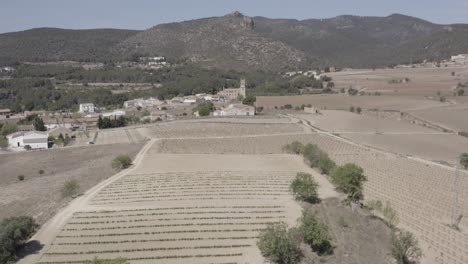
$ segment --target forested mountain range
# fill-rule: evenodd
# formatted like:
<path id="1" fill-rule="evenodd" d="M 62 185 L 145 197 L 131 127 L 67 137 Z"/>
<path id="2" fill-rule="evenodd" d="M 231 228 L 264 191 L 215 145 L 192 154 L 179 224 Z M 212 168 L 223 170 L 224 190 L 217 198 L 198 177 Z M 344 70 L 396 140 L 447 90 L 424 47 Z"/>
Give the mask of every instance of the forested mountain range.
<path id="1" fill-rule="evenodd" d="M 109 29 L 72 30 L 49 28 L 32 29 L 20 32 L 0 34 L 0 64 L 9 64 L 14 62 L 71 60 L 100 62 L 112 60 L 116 61 L 127 60 L 138 55 L 159 55 L 174 59 L 190 61 L 208 67 L 243 70 L 251 68 L 278 71 L 293 69 L 330 66 L 343 67 L 382 67 L 396 64 L 416 62 L 424 60 L 440 60 L 449 58 L 453 54 L 468 53 L 468 25 L 463 24 L 451 25 L 440 25 L 412 17 L 396 14 L 385 17 L 340 16 L 328 19 L 311 19 L 305 20 L 283 19 L 273 19 L 261 17 L 248 17 L 237 12 L 224 16 L 158 25 L 144 31 Z"/>

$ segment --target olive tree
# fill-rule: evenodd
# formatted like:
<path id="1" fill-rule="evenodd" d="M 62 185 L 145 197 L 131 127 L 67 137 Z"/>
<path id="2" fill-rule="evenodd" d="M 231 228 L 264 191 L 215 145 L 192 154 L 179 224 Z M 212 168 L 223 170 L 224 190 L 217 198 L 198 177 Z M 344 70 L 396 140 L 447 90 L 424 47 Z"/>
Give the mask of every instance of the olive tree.
<path id="1" fill-rule="evenodd" d="M 33 218 L 26 216 L 19 216 L 21 217 L 6 218 L 0 222 L 0 263 L 13 263 L 17 255 L 18 251 L 21 247 L 34 233 L 38 227 L 38 226 Z"/>
<path id="2" fill-rule="evenodd" d="M 272 262 L 280 264 L 293 264 L 297 263 L 300 257 L 300 242 L 297 238 L 297 232 L 293 229 L 288 229 L 287 224 L 285 223 L 277 223 L 268 225 L 264 230 L 260 232 L 258 241 L 257 245 L 261 252 L 263 256 L 271 260 Z"/>
<path id="3" fill-rule="evenodd" d="M 296 177 L 291 184 L 290 188 L 296 199 L 309 202 L 311 203 L 315 203 L 319 201 L 318 193 L 318 189 L 319 185 L 313 178 L 311 174 L 303 173 L 297 173 Z"/>
<path id="4" fill-rule="evenodd" d="M 333 170 L 331 174 L 332 181 L 337 187 L 340 190 L 347 194 L 348 194 L 348 199 L 352 201 L 357 201 L 363 199 L 362 189 L 363 191 L 363 182 L 368 179 L 364 176 L 364 172 L 362 168 L 352 163 L 348 163 Z"/>
<path id="5" fill-rule="evenodd" d="M 312 249 L 315 252 L 319 255 L 329 255 L 333 253 L 333 247 L 330 241 L 328 231 L 328 227 L 324 224 L 319 221 L 313 213 L 308 210 L 305 210 L 301 219 L 300 231 L 303 236 L 304 240 Z"/>

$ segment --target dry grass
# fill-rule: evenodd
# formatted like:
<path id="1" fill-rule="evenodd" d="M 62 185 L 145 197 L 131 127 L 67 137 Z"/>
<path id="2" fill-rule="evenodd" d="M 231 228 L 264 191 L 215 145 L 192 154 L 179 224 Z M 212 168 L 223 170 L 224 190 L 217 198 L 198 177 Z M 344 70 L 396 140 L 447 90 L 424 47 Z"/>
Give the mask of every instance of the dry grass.
<path id="1" fill-rule="evenodd" d="M 0 159 L 0 218 L 23 215 L 34 216 L 39 223 L 43 223 L 56 213 L 59 208 L 68 202 L 68 199 L 62 199 L 61 190 L 66 180 L 76 180 L 81 187 L 81 191 L 85 191 L 99 182 L 115 173 L 110 164 L 116 154 L 127 154 L 133 157 L 139 150 L 142 145 L 134 144 L 118 144 L 116 145 L 80 147 L 12 154 L 1 154 Z M 17 175 L 25 175 L 25 181 L 18 181 Z M 40 169 L 44 170 L 44 174 L 37 173 Z"/>

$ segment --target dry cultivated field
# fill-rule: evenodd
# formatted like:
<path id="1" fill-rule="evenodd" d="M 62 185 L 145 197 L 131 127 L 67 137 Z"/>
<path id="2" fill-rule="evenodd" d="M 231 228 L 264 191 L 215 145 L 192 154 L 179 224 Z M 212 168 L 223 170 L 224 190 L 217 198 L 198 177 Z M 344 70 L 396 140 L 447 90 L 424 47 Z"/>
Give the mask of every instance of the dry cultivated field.
<path id="1" fill-rule="evenodd" d="M 139 150 L 142 144 L 117 144 L 115 145 L 62 148 L 54 150 L 9 154 L 1 154 L 0 159 L 0 219 L 14 216 L 25 215 L 34 216 L 39 223 L 43 223 L 57 212 L 68 200 L 61 197 L 61 189 L 67 180 L 77 180 L 83 192 L 115 173 L 110 165 L 113 158 L 120 154 L 127 154 L 133 157 Z M 24 175 L 25 179 L 21 181 L 17 180 L 19 175 Z M 39 170 L 44 170 L 41 175 Z"/>
<path id="2" fill-rule="evenodd" d="M 340 88 L 352 86 L 358 89 L 362 89 L 366 92 L 380 92 L 384 94 L 409 95 L 434 95 L 438 92 L 447 95 L 452 95 L 453 89 L 459 82 L 468 81 L 468 67 L 443 67 L 439 68 L 433 67 L 425 68 L 405 68 L 387 69 L 367 70 L 358 70 L 360 69 L 331 73 L 327 73 L 333 80 L 336 86 Z M 404 83 L 388 83 L 394 80 L 401 80 L 408 77 L 411 81 Z M 453 71 L 456 76 L 451 76 Z"/>
<path id="3" fill-rule="evenodd" d="M 96 139 L 95 144 L 102 145 L 112 144 L 127 143 L 140 143 L 144 141 L 145 137 L 140 134 L 138 129 L 134 128 L 121 128 L 117 129 L 111 129 L 99 130 Z"/>
<path id="4" fill-rule="evenodd" d="M 76 261 L 89 260 L 96 256 L 103 258 L 125 257 L 132 263 L 262 263 L 262 258 L 255 244 L 257 233 L 269 223 L 285 221 L 293 225 L 300 214 L 300 207 L 293 200 L 288 191 L 289 183 L 297 170 L 308 170 L 299 157 L 284 155 L 254 156 L 240 155 L 159 155 L 156 144 L 144 157 L 140 166 L 135 170 L 104 188 L 92 200 L 85 210 L 74 213 L 53 243 L 52 247 L 42 256 L 39 263 Z"/>
<path id="5" fill-rule="evenodd" d="M 152 138 L 191 138 L 214 137 L 234 137 L 254 135 L 267 135 L 282 134 L 301 133 L 305 130 L 301 126 L 289 123 L 289 124 L 274 123 L 268 124 L 246 123 L 228 123 L 222 122 L 220 123 L 206 122 L 176 122 L 162 123 L 150 128 L 143 129 L 142 134 Z"/>
<path id="6" fill-rule="evenodd" d="M 438 125 L 445 128 L 458 132 L 468 132 L 468 104 L 465 103 L 457 105 L 448 107 L 433 108 L 424 110 L 414 111 L 410 111 L 410 115 L 411 114 L 417 117 Z"/>
<path id="7" fill-rule="evenodd" d="M 293 106 L 298 106 L 311 104 L 314 107 L 322 109 L 337 110 L 349 110 L 350 106 L 359 107 L 366 109 L 393 110 L 401 111 L 415 109 L 422 109 L 448 105 L 450 103 L 444 103 L 434 100 L 427 99 L 422 96 L 405 96 L 393 95 L 371 96 L 350 96 L 342 94 L 334 94 L 330 95 L 312 95 L 290 96 L 258 96 L 255 104 L 269 110 L 289 104 Z"/>
<path id="8" fill-rule="evenodd" d="M 393 263 L 389 251 L 389 233 L 382 223 L 341 207 L 333 198 L 340 197 L 326 178 L 307 167 L 300 156 L 283 154 L 282 147 L 295 140 L 315 144 L 327 152 L 339 164 L 351 162 L 363 167 L 368 180 L 365 184 L 364 191 L 366 201 L 377 200 L 388 202 L 397 210 L 400 220 L 399 226 L 414 233 L 424 250 L 423 264 L 466 264 L 468 260 L 468 219 L 463 217 L 457 231 L 449 226 L 454 216 L 468 215 L 468 173 L 460 170 L 458 178 L 453 168 L 428 161 L 433 160 L 454 163 L 458 151 L 466 148 L 466 138 L 391 119 L 379 119 L 370 115 L 358 115 L 347 112 L 323 111 L 323 115 L 291 114 L 290 119 L 266 117 L 252 118 L 213 118 L 194 121 L 183 121 L 160 123 L 148 127 L 99 131 L 98 144 L 121 142 L 128 130 L 132 137 L 150 138 L 136 159 L 135 166 L 114 176 L 74 201 L 53 221 L 54 225 L 46 225 L 35 238 L 46 244 L 39 254 L 24 259 L 19 263 L 77 263 L 97 257 L 104 258 L 126 257 L 130 263 L 264 263 L 256 244 L 258 233 L 269 223 L 284 221 L 294 226 L 302 208 L 291 196 L 288 186 L 298 171 L 311 172 L 320 185 L 319 196 L 326 201 L 315 207 L 320 218 L 329 224 L 333 244 L 337 247 L 334 255 L 321 260 L 306 252 L 305 263 Z M 437 101 L 421 100 L 421 104 L 440 106 Z M 342 217 L 350 221 L 347 227 L 337 221 Z M 428 159 L 407 158 L 407 154 Z M 88 148 L 107 147 L 119 146 L 115 144 Z M 321 129 L 316 133 L 310 125 Z M 339 137 L 326 131 L 338 132 Z M 389 104 L 398 105 L 395 100 Z"/>
<path id="9" fill-rule="evenodd" d="M 380 118 L 370 115 L 361 115 L 344 111 L 330 111 L 321 111 L 321 115 L 311 114 L 300 114 L 294 115 L 300 118 L 306 120 L 313 126 L 321 130 L 333 133 L 357 143 L 403 155 L 420 157 L 429 160 L 449 164 L 453 166 L 458 164 L 460 155 L 468 150 L 468 139 L 451 133 L 447 133 L 410 123 L 404 120 L 399 121 L 386 118 Z"/>

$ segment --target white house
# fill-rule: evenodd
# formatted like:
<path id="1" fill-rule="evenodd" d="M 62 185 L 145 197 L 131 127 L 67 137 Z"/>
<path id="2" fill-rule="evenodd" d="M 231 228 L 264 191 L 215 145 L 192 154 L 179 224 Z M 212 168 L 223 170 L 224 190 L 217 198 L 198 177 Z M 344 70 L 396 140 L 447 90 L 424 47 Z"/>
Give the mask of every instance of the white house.
<path id="1" fill-rule="evenodd" d="M 47 149 L 48 147 L 48 133 L 46 132 L 34 131 L 29 131 L 27 132 L 16 132 L 7 136 L 8 141 L 11 148 L 23 148 L 28 145 L 33 149 Z"/>
<path id="2" fill-rule="evenodd" d="M 115 110 L 111 112 L 102 113 L 102 116 L 105 117 L 112 117 L 125 116 L 125 114 L 126 114 L 124 110 Z"/>
<path id="3" fill-rule="evenodd" d="M 255 114 L 255 108 L 252 106 L 240 104 L 232 104 L 220 110 L 215 111 L 213 114 L 215 116 L 254 116 Z"/>
<path id="4" fill-rule="evenodd" d="M 457 63 L 457 64 L 461 64 L 463 65 L 468 64 L 468 54 L 458 54 L 460 55 L 453 56 L 451 57 L 451 61 Z"/>
<path id="5" fill-rule="evenodd" d="M 80 104 L 79 108 L 79 112 L 82 113 L 94 113 L 95 111 L 95 105 L 91 103 L 86 103 L 84 104 Z"/>

